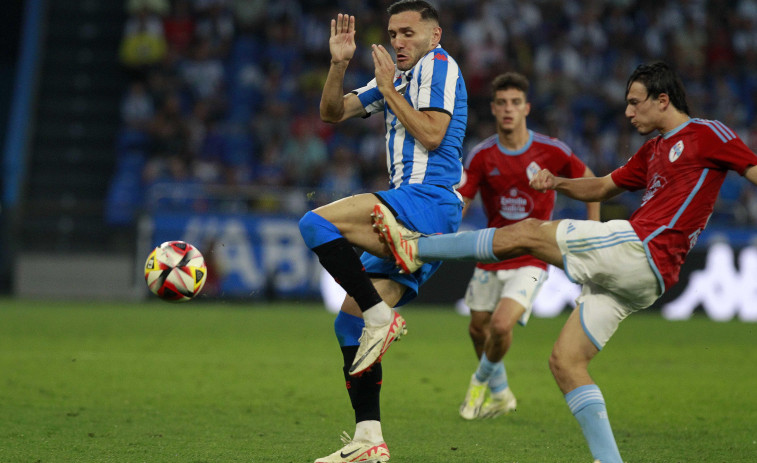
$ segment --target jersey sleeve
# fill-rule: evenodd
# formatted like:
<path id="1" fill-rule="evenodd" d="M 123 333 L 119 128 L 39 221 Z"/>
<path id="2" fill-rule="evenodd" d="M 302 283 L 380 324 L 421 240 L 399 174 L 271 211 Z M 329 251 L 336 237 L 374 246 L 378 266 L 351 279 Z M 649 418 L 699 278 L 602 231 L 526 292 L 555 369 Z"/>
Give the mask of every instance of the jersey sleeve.
<path id="1" fill-rule="evenodd" d="M 710 121 L 709 125 L 712 130 L 708 132 L 709 136 L 705 137 L 703 141 L 707 146 L 699 151 L 707 154 L 708 161 L 712 162 L 715 166 L 735 171 L 741 175 L 744 175 L 745 170 L 752 165 L 757 165 L 757 155 L 749 149 L 743 141 L 730 129 L 718 121 Z"/>
<path id="2" fill-rule="evenodd" d="M 364 86 L 350 92 L 357 95 L 360 101 L 368 115 L 383 111 L 385 103 L 382 93 L 378 89 L 375 77 Z"/>
<path id="3" fill-rule="evenodd" d="M 650 147 L 652 146 L 651 141 L 648 141 L 633 155 L 625 165 L 618 168 L 611 173 L 611 177 L 613 181 L 617 186 L 630 191 L 634 191 L 646 188 L 646 181 L 647 161 L 649 154 Z"/>
<path id="4" fill-rule="evenodd" d="M 480 157 L 478 157 L 478 162 L 476 155 L 479 151 L 474 151 L 469 154 L 468 158 L 466 161 L 462 185 L 457 190 L 463 197 L 473 199 L 476 195 L 479 189 L 479 185 L 483 178 Z"/>
<path id="5" fill-rule="evenodd" d="M 586 170 L 586 166 L 583 161 L 571 152 L 568 156 L 562 170 L 558 175 L 565 177 L 572 178 L 578 178 L 583 177 Z"/>
<path id="6" fill-rule="evenodd" d="M 418 110 L 432 110 L 444 112 L 452 116 L 455 106 L 457 79 L 459 72 L 457 63 L 442 48 L 436 48 L 427 54 L 422 60 L 421 65 L 417 67 L 421 74 L 418 78 Z"/>

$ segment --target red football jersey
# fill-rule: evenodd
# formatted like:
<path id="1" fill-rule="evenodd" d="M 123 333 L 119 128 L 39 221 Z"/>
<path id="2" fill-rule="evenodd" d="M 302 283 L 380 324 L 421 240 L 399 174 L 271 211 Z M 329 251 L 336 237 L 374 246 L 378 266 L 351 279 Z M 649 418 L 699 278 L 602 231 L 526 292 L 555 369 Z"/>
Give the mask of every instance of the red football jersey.
<path id="1" fill-rule="evenodd" d="M 738 137 L 735 133 L 719 121 L 691 119 L 674 130 L 649 140 L 630 159 L 627 164 L 612 172 L 612 178 L 617 186 L 633 191 L 646 188 L 641 205 L 631 216 L 630 222 L 653 261 L 652 265 L 664 292 L 678 281 L 680 269 L 688 253 L 705 227 L 712 212 L 721 186 L 729 169 L 743 175 L 748 166 L 757 165 L 757 156 Z"/>
<path id="2" fill-rule="evenodd" d="M 488 220 L 488 227 L 502 227 L 530 217 L 545 220 L 551 219 L 554 207 L 556 193 L 551 190 L 539 192 L 530 187 L 529 183 L 532 176 L 542 169 L 548 169 L 556 175 L 571 178 L 582 177 L 586 169 L 585 164 L 575 156 L 567 145 L 556 139 L 529 130 L 529 139 L 524 148 L 517 151 L 506 150 L 498 141 L 498 135 L 494 135 L 484 140 L 471 150 L 466 160 L 464 181 L 458 190 L 462 196 L 472 199 L 480 192 L 485 214 Z M 546 269 L 547 264 L 529 255 L 519 257 L 494 263 L 478 263 L 477 267 L 488 270 L 512 269 L 530 265 Z"/>

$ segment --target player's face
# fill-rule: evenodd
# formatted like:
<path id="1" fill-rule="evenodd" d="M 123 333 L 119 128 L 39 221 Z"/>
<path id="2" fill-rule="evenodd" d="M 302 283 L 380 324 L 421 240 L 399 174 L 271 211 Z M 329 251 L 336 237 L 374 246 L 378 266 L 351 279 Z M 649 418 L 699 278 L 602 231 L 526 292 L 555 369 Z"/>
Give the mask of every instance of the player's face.
<path id="1" fill-rule="evenodd" d="M 404 71 L 411 70 L 423 56 L 438 45 L 441 35 L 441 28 L 433 21 L 423 21 L 419 12 L 411 11 L 406 11 L 390 16 L 388 26 L 388 32 L 391 40 L 391 44 L 395 51 L 397 59 L 396 63 L 399 70 Z"/>
<path id="2" fill-rule="evenodd" d="M 519 130 L 525 129 L 526 123 L 526 117 L 530 112 L 530 103 L 527 102 L 525 93 L 520 90 L 515 88 L 509 88 L 504 90 L 498 90 L 495 95 L 494 99 L 491 103 L 491 111 L 497 123 L 498 131 L 507 134 Z"/>
<path id="3" fill-rule="evenodd" d="M 650 97 L 646 88 L 641 82 L 633 82 L 630 87 L 626 99 L 627 105 L 625 115 L 640 134 L 646 135 L 658 129 L 660 113 L 659 111 L 658 100 Z"/>

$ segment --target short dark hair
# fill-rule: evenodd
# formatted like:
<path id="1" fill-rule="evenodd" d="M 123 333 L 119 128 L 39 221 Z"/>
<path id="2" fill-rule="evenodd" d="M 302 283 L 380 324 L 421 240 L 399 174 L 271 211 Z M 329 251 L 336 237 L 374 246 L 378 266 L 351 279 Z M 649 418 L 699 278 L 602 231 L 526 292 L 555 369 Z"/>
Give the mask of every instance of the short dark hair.
<path id="1" fill-rule="evenodd" d="M 414 11 L 420 13 L 421 19 L 424 20 L 432 20 L 438 23 L 439 21 L 439 16 L 437 10 L 429 3 L 423 0 L 400 0 L 390 5 L 387 9 L 388 16 L 391 16 L 408 11 Z"/>
<path id="2" fill-rule="evenodd" d="M 506 72 L 495 77 L 492 82 L 491 89 L 491 94 L 492 98 L 496 98 L 496 93 L 501 90 L 506 90 L 510 88 L 514 88 L 523 92 L 527 98 L 530 85 L 529 80 L 522 74 L 515 72 Z"/>
<path id="3" fill-rule="evenodd" d="M 662 93 L 667 94 L 672 105 L 681 112 L 690 115 L 684 87 L 678 75 L 664 62 L 659 61 L 651 63 L 639 65 L 633 72 L 628 80 L 626 90 L 626 97 L 632 83 L 637 82 L 643 84 L 646 88 L 649 96 L 656 99 Z"/>

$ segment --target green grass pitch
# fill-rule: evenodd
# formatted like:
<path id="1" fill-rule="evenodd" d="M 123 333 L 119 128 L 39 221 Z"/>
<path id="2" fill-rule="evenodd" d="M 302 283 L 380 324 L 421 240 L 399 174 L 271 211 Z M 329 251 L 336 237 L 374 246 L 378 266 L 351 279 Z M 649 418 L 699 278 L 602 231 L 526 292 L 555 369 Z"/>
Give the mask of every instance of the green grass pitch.
<path id="1" fill-rule="evenodd" d="M 314 303 L 249 304 L 196 302 L 173 305 L 154 300 L 142 303 L 55 302 L 0 299 L 0 462 L 188 462 L 306 463 L 340 448 L 340 431 L 354 431 L 354 423 L 341 372 L 341 357 L 333 332 L 333 316 Z M 547 369 L 548 354 L 565 318 L 531 320 L 527 328 L 518 328 L 507 361 L 510 384 L 520 403 L 515 413 L 489 421 L 465 422 L 456 412 L 476 363 L 467 334 L 467 318 L 456 315 L 450 307 L 411 306 L 403 310 L 410 334 L 391 348 L 385 358 L 382 404 L 384 434 L 395 462 L 485 463 L 490 462 L 591 462 L 591 457 L 580 431 Z M 686 322 L 667 322 L 654 312 L 631 315 L 591 365 L 591 373 L 603 390 L 619 447 L 626 462 L 757 462 L 757 325 L 737 322 L 717 323 L 700 316 Z"/>

